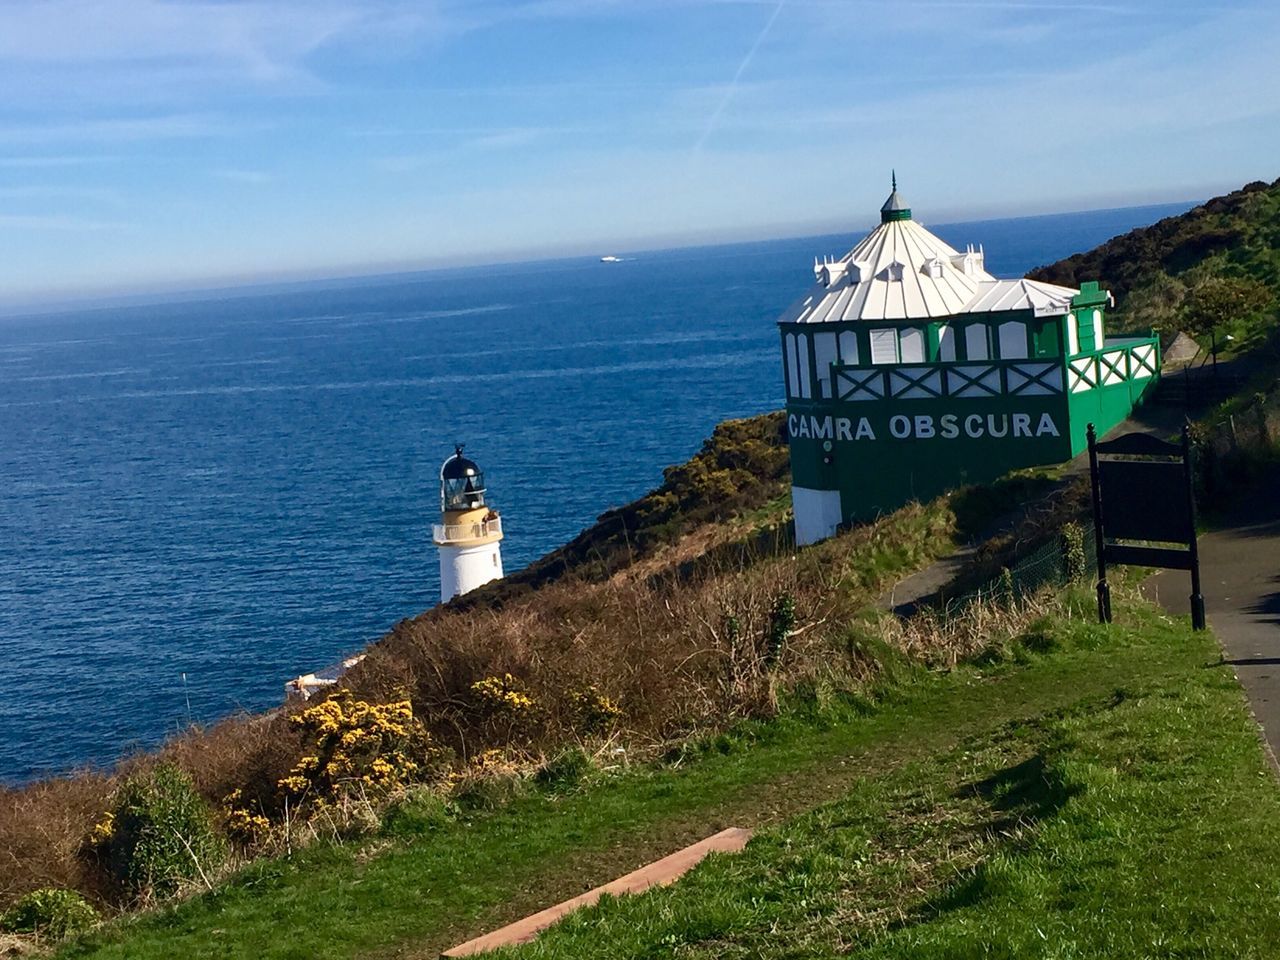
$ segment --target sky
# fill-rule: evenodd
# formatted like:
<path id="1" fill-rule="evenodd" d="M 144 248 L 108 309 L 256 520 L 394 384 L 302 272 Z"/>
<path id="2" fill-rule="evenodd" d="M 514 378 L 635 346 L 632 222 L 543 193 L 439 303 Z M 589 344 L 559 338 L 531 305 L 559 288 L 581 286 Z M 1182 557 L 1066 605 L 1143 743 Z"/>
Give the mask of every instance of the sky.
<path id="1" fill-rule="evenodd" d="M 850 230 L 872 223 L 894 168 L 905 196 L 924 222 L 1107 207 L 1198 198 L 1280 173 L 1280 3 L 1210 0 L 509 0 L 0 0 L 0 302 L 243 281 L 387 271 L 435 265 Z"/>

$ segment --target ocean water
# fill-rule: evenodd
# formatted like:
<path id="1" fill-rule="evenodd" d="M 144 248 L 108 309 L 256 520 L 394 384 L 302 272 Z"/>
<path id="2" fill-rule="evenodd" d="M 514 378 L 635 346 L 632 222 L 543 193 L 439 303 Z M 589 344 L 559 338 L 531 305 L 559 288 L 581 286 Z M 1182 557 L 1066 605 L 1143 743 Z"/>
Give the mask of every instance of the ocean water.
<path id="1" fill-rule="evenodd" d="M 491 501 L 505 518 L 504 564 L 513 571 L 575 535 L 602 512 L 656 486 L 664 466 L 687 459 L 718 421 L 779 408 L 783 404 L 775 317 L 809 285 L 813 255 L 845 253 L 857 236 L 847 235 L 634 254 L 614 265 L 583 259 L 453 270 L 166 304 L 0 319 L 0 664 L 0 782 L 14 783 L 88 764 L 105 764 L 194 723 L 279 704 L 285 679 L 330 664 L 438 600 L 438 571 L 429 525 L 438 518 L 438 466 L 459 441 L 486 471 Z M 984 243 L 991 272 L 1010 277 L 1191 206 L 1176 205 L 931 227 L 952 244 Z"/>

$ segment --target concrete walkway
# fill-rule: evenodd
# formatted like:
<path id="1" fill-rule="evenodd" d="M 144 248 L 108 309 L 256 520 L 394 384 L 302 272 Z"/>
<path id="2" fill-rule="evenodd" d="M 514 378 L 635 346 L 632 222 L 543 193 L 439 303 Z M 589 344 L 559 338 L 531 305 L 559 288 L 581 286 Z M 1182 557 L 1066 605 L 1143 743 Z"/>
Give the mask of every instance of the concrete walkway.
<path id="1" fill-rule="evenodd" d="M 1257 484 L 1240 494 L 1230 510 L 1213 518 L 1214 531 L 1199 538 L 1203 589 L 1209 623 L 1223 648 L 1225 661 L 1232 666 L 1244 689 L 1274 758 L 1280 755 L 1280 468 L 1274 468 Z M 1160 571 L 1143 584 L 1144 591 L 1173 614 L 1189 614 L 1189 575 L 1183 571 Z"/>

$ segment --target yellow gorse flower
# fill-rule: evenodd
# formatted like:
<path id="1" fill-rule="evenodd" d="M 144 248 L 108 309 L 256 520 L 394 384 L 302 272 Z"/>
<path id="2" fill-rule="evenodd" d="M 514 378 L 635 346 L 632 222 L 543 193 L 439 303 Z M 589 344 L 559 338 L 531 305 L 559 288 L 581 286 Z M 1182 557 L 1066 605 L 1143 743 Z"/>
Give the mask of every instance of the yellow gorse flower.
<path id="1" fill-rule="evenodd" d="M 535 705 L 535 700 L 522 690 L 520 682 L 510 673 L 506 673 L 501 677 L 488 677 L 473 683 L 470 689 L 483 704 L 490 709 L 500 713 L 521 714 L 531 711 Z"/>
<path id="2" fill-rule="evenodd" d="M 430 752 L 430 739 L 424 727 L 415 719 L 412 704 L 408 699 L 379 704 L 354 699 L 348 692 L 343 693 L 291 716 L 291 720 L 314 738 L 314 752 L 301 757 L 287 776 L 277 782 L 281 790 L 313 805 L 336 798 L 349 788 L 388 790 L 407 785 L 420 770 L 420 764 L 412 758 Z"/>

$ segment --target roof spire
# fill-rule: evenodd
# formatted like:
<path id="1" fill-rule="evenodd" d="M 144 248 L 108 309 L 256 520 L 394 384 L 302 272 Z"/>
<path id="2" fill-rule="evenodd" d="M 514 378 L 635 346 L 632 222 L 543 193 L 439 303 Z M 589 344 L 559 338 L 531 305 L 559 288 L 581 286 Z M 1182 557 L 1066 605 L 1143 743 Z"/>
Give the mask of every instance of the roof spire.
<path id="1" fill-rule="evenodd" d="M 896 168 L 891 173 L 892 192 L 881 208 L 881 223 L 887 223 L 892 221 L 911 220 L 911 210 L 897 191 Z"/>

